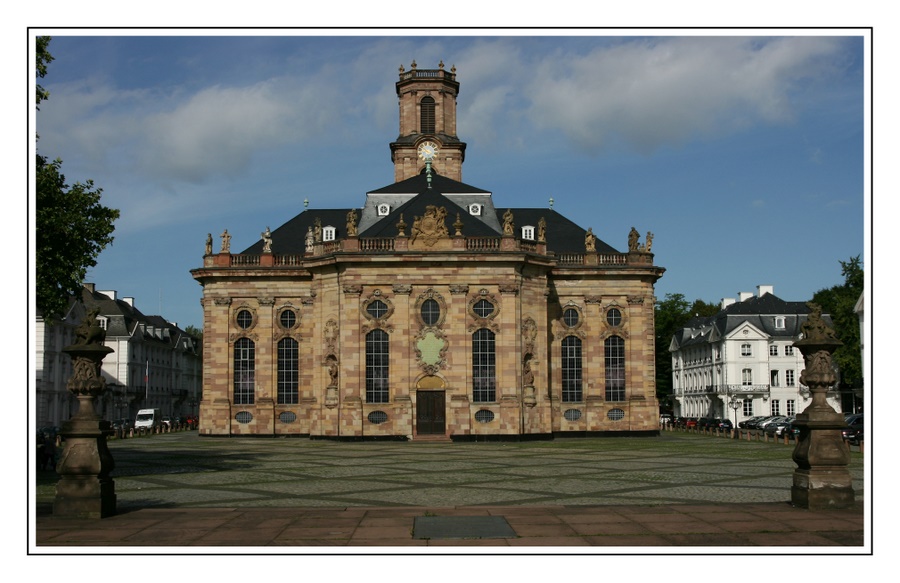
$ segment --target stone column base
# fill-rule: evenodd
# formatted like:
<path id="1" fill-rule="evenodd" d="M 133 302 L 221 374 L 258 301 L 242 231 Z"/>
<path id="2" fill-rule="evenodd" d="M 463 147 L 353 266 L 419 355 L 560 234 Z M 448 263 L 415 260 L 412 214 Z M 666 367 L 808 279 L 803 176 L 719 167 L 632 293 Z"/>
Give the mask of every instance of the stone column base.
<path id="1" fill-rule="evenodd" d="M 110 479 L 103 480 L 95 476 L 63 476 L 58 483 L 56 497 L 53 504 L 53 516 L 96 519 L 109 517 L 116 514 L 116 497 L 114 491 L 114 482 Z"/>
<path id="2" fill-rule="evenodd" d="M 847 508 L 853 505 L 855 501 L 855 497 L 849 473 L 844 467 L 836 470 L 822 469 L 795 469 L 793 477 L 793 485 L 791 489 L 791 501 L 794 506 L 815 510 L 833 508 Z"/>

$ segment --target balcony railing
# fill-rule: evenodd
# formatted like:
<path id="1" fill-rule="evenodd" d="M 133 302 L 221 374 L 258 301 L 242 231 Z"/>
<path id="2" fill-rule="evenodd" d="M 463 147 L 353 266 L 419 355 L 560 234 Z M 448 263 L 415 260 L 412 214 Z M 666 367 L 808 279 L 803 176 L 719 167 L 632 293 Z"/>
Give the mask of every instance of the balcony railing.
<path id="1" fill-rule="evenodd" d="M 316 243 L 303 254 L 280 254 L 276 253 L 246 254 L 219 253 L 205 256 L 204 263 L 206 267 L 264 267 L 295 267 L 302 268 L 305 262 L 315 258 L 338 253 L 401 253 L 409 249 L 409 240 L 402 238 L 351 238 Z M 547 250 L 546 243 L 505 237 L 454 237 L 453 249 L 476 253 L 518 252 L 541 255 L 563 267 L 626 265 L 652 265 L 652 255 L 645 253 L 610 253 L 604 254 L 591 252 L 558 254 Z M 419 253 L 424 250 L 418 247 L 415 252 Z M 438 252 L 448 251 L 446 247 Z"/>

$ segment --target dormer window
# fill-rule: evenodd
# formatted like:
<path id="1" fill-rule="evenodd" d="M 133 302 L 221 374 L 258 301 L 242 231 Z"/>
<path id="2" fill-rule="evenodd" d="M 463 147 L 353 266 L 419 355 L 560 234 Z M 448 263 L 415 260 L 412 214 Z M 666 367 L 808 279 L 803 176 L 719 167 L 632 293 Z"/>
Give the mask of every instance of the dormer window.
<path id="1" fill-rule="evenodd" d="M 521 230 L 522 234 L 522 239 L 527 240 L 533 241 L 535 237 L 535 228 L 532 226 L 523 226 Z"/>
<path id="2" fill-rule="evenodd" d="M 380 216 L 388 216 L 390 213 L 390 205 L 386 204 L 379 204 L 377 207 L 377 215 Z"/>
<path id="3" fill-rule="evenodd" d="M 335 240 L 336 232 L 335 227 L 331 226 L 325 226 L 322 231 L 323 241 L 331 241 Z"/>
<path id="4" fill-rule="evenodd" d="M 480 216 L 482 212 L 482 205 L 477 203 L 473 203 L 468 206 L 470 215 L 475 216 Z"/>
<path id="5" fill-rule="evenodd" d="M 785 327 L 785 317 L 780 316 L 776 316 L 775 319 L 775 328 L 778 329 L 784 329 Z"/>

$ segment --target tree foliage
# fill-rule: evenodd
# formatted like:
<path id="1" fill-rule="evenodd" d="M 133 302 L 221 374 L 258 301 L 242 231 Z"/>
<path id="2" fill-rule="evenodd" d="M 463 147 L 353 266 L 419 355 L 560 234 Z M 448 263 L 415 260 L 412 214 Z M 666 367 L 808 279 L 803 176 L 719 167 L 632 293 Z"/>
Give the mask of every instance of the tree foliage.
<path id="1" fill-rule="evenodd" d="M 95 187 L 92 181 L 68 185 L 61 171 L 62 161 L 58 158 L 52 161 L 39 153 L 36 157 L 36 303 L 45 318 L 52 319 L 65 314 L 70 296 L 80 297 L 80 292 L 88 268 L 93 267 L 100 252 L 113 241 L 114 221 L 119 217 L 119 211 L 105 207 L 100 202 L 102 190 Z M 37 41 L 36 67 L 39 79 L 46 75 L 46 66 L 53 58 L 48 51 L 49 37 L 40 37 Z M 38 84 L 37 104 L 48 98 L 48 93 Z"/>
<path id="2" fill-rule="evenodd" d="M 840 388 L 862 387 L 863 383 L 859 320 L 854 308 L 864 289 L 864 272 L 859 255 L 846 262 L 840 261 L 844 283 L 830 288 L 820 290 L 814 294 L 812 301 L 822 307 L 823 312 L 831 316 L 836 335 L 844 344 L 834 352 L 833 359 L 840 369 Z"/>
<path id="3" fill-rule="evenodd" d="M 662 300 L 657 301 L 655 307 L 656 382 L 657 392 L 657 397 L 664 402 L 666 398 L 672 394 L 672 368 L 669 348 L 673 335 L 694 317 L 705 317 L 717 314 L 720 310 L 719 305 L 698 299 L 691 303 L 686 300 L 683 294 L 677 293 L 670 293 Z"/>

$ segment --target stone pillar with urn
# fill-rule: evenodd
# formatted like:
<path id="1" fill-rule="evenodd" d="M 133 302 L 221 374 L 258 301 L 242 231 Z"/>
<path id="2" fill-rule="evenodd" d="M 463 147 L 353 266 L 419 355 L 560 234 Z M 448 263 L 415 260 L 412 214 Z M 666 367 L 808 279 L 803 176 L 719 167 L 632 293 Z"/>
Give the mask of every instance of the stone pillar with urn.
<path id="1" fill-rule="evenodd" d="M 802 338 L 793 344 L 804 355 L 805 367 L 799 381 L 810 389 L 812 404 L 797 416 L 793 425 L 801 430 L 792 457 L 798 467 L 794 470 L 791 500 L 793 505 L 808 509 L 845 508 L 851 506 L 855 500 L 848 466 L 850 458 L 848 446 L 843 442 L 842 429 L 846 427 L 843 416 L 832 408 L 826 400 L 827 392 L 837 379 L 832 362 L 832 354 L 842 343 L 821 318 L 822 308 L 812 303 L 807 303 L 811 310 L 807 320 L 802 326 Z"/>
<path id="2" fill-rule="evenodd" d="M 104 518 L 116 514 L 116 499 L 113 479 L 109 476 L 115 464 L 107 445 L 107 436 L 112 433 L 110 422 L 102 419 L 95 411 L 94 402 L 108 389 L 101 373 L 102 359 L 114 350 L 104 345 L 105 333 L 96 320 L 99 310 L 95 309 L 89 312 L 76 330 L 76 342 L 62 350 L 72 358 L 73 373 L 67 384 L 67 388 L 78 399 L 78 409 L 71 419 L 62 424 L 60 434 L 65 442 L 56 470 L 60 477 L 53 505 L 53 515 L 77 518 Z"/>

